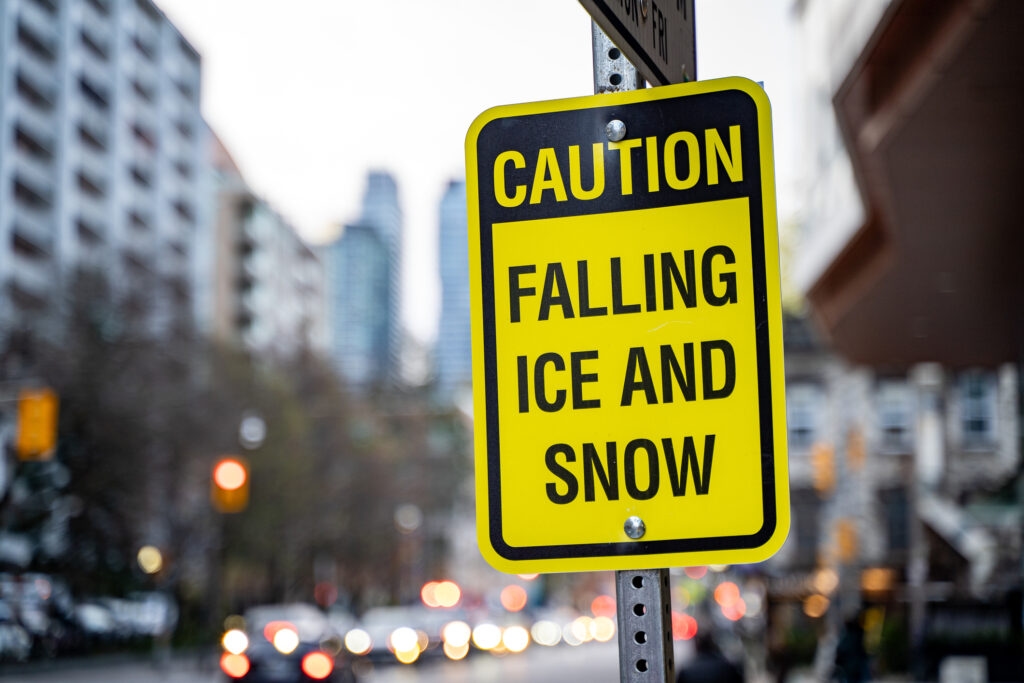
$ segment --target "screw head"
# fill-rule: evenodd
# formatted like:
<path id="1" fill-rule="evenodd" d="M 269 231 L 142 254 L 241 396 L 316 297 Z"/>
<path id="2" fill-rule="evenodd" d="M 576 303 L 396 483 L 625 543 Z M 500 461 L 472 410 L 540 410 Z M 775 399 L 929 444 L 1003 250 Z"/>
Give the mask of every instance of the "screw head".
<path id="1" fill-rule="evenodd" d="M 623 140 L 626 135 L 626 125 L 621 120 L 615 119 L 607 123 L 605 131 L 609 141 L 616 142 Z"/>
<path id="2" fill-rule="evenodd" d="M 646 529 L 645 524 L 641 518 L 637 516 L 631 516 L 624 522 L 624 531 L 628 537 L 635 540 L 641 538 L 645 535 Z"/>

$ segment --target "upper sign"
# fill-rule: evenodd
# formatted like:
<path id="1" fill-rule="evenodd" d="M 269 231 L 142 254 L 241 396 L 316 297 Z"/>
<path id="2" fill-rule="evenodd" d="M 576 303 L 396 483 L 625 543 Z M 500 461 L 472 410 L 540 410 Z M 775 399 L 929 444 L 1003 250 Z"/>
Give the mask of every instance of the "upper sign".
<path id="1" fill-rule="evenodd" d="M 638 70 L 647 81 L 654 85 L 666 85 L 696 80 L 696 57 L 693 0 L 579 0 L 593 19 Z"/>
<path id="2" fill-rule="evenodd" d="M 779 265 L 769 103 L 762 89 L 746 79 L 728 79 L 497 108 L 484 112 L 471 126 L 466 143 L 472 321 L 478 536 L 483 555 L 499 570 L 514 572 L 655 568 L 676 565 L 753 562 L 769 557 L 786 538 L 789 522 Z"/>

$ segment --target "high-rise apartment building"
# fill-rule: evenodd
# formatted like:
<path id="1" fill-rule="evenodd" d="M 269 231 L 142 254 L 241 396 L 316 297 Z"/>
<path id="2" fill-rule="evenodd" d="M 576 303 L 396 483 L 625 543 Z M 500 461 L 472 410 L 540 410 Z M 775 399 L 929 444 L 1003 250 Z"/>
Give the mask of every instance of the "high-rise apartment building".
<path id="1" fill-rule="evenodd" d="M 283 357 L 303 349 L 326 352 L 325 297 L 325 273 L 319 255 L 303 241 L 287 221 L 249 188 L 225 147 L 211 134 L 214 181 L 216 188 L 213 257 L 208 265 L 213 283 L 209 328 L 216 338 L 238 345 L 255 354 Z"/>
<path id="2" fill-rule="evenodd" d="M 6 0 L 0 4 L 0 294 L 0 318 L 6 326 L 33 318 L 53 305 L 59 291 L 78 269 L 102 273 L 127 303 L 135 302 L 157 329 L 170 330 L 195 322 L 194 282 L 198 275 L 197 236 L 204 228 L 201 179 L 205 162 L 204 130 L 199 108 L 200 56 L 150 0 Z"/>
<path id="3" fill-rule="evenodd" d="M 465 185 L 463 181 L 451 181 L 440 203 L 439 244 L 438 254 L 441 285 L 441 306 L 439 326 L 434 351 L 434 369 L 436 377 L 438 398 L 448 402 L 458 398 L 459 391 L 471 391 L 472 375 L 467 228 Z"/>
<path id="4" fill-rule="evenodd" d="M 400 290 L 402 219 L 396 184 L 391 174 L 373 171 L 369 176 L 359 219 L 345 226 L 341 236 L 323 249 L 328 276 L 327 294 L 331 357 L 342 376 L 356 390 L 397 381 L 399 377 L 400 320 Z"/>

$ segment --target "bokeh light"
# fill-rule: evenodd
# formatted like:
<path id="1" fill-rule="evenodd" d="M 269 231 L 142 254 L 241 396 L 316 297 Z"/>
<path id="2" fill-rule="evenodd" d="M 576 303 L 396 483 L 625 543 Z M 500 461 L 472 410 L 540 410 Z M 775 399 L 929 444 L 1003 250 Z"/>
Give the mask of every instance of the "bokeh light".
<path id="1" fill-rule="evenodd" d="M 153 545 L 146 545 L 139 549 L 137 556 L 137 561 L 140 568 L 147 574 L 153 575 L 159 573 L 163 566 L 163 559 L 161 551 Z"/>
<path id="2" fill-rule="evenodd" d="M 250 668 L 250 664 L 248 659 L 245 655 L 239 654 L 233 654 L 229 652 L 225 652 L 220 659 L 220 666 L 223 672 L 230 677 L 235 678 L 241 678 L 247 674 Z"/>
<path id="3" fill-rule="evenodd" d="M 372 639 L 368 632 L 362 629 L 356 628 L 348 631 L 345 636 L 344 641 L 345 646 L 348 651 L 358 656 L 368 654 L 372 647 Z"/>
<path id="4" fill-rule="evenodd" d="M 530 643 L 530 635 L 526 628 L 517 625 L 505 629 L 502 635 L 501 643 L 510 653 L 520 653 L 526 650 Z"/>
<path id="5" fill-rule="evenodd" d="M 441 635 L 444 642 L 455 647 L 461 647 L 468 644 L 472 636 L 472 629 L 465 621 L 451 621 L 443 627 Z"/>
<path id="6" fill-rule="evenodd" d="M 473 630 L 472 641 L 477 648 L 483 650 L 493 650 L 501 643 L 502 631 L 497 625 L 489 623 L 478 624 Z"/>
<path id="7" fill-rule="evenodd" d="M 690 640 L 697 634 L 698 628 L 698 623 L 696 619 L 689 614 L 673 611 L 672 614 L 672 631 L 674 640 Z"/>
<path id="8" fill-rule="evenodd" d="M 692 579 L 697 580 L 704 578 L 707 573 L 707 566 L 696 566 L 694 567 L 687 567 L 683 569 L 686 576 Z"/>
<path id="9" fill-rule="evenodd" d="M 281 653 L 287 655 L 295 651 L 300 643 L 300 640 L 297 631 L 293 628 L 281 628 L 274 634 L 272 642 L 275 649 Z"/>
<path id="10" fill-rule="evenodd" d="M 614 597 L 607 595 L 599 595 L 591 602 L 591 610 L 595 617 L 610 617 L 614 618 L 616 615 L 616 601 Z"/>
<path id="11" fill-rule="evenodd" d="M 531 630 L 532 640 L 540 645 L 550 647 L 557 645 L 562 639 L 562 628 L 556 623 L 549 620 L 539 620 L 532 625 Z"/>
<path id="12" fill-rule="evenodd" d="M 502 589 L 500 596 L 500 600 L 503 607 L 510 612 L 518 612 L 524 609 L 528 600 L 528 596 L 526 591 L 523 587 L 516 584 L 511 584 Z"/>
<path id="13" fill-rule="evenodd" d="M 231 629 L 224 634 L 222 638 L 222 645 L 225 650 L 232 654 L 241 654 L 249 647 L 249 640 L 247 636 L 243 631 L 236 629 Z"/>
<path id="14" fill-rule="evenodd" d="M 605 643 L 610 641 L 615 637 L 616 629 L 616 625 L 614 620 L 607 616 L 602 615 L 594 618 L 590 624 L 589 629 L 592 639 L 598 642 Z"/>
<path id="15" fill-rule="evenodd" d="M 307 654 L 302 660 L 301 667 L 304 674 L 308 677 L 314 680 L 323 680 L 330 676 L 334 668 L 334 664 L 333 659 L 324 652 L 316 651 Z"/>
<path id="16" fill-rule="evenodd" d="M 819 594 L 815 594 L 808 597 L 804 600 L 803 609 L 805 614 L 812 618 L 818 618 L 824 615 L 828 610 L 830 603 L 829 599 L 823 595 Z"/>

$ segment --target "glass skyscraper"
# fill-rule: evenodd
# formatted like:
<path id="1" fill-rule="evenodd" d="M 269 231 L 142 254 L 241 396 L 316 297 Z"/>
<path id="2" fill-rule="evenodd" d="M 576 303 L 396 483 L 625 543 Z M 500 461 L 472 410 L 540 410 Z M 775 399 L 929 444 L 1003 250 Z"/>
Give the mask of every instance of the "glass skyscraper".
<path id="1" fill-rule="evenodd" d="M 400 311 L 400 282 L 402 217 L 395 180 L 389 173 L 370 172 L 359 219 L 345 226 L 339 239 L 325 247 L 324 258 L 328 272 L 328 311 L 331 355 L 336 367 L 351 387 L 358 391 L 394 382 L 399 375 Z"/>
<path id="2" fill-rule="evenodd" d="M 439 329 L 434 353 L 438 398 L 447 402 L 455 400 L 461 391 L 470 391 L 472 378 L 468 257 L 466 200 L 465 184 L 461 181 L 451 181 L 441 201 L 438 257 L 441 282 L 441 307 Z"/>

